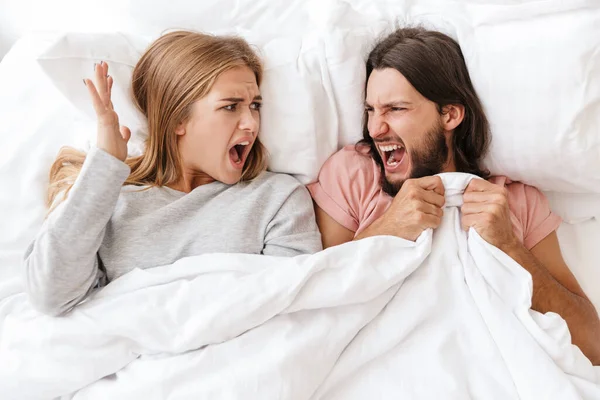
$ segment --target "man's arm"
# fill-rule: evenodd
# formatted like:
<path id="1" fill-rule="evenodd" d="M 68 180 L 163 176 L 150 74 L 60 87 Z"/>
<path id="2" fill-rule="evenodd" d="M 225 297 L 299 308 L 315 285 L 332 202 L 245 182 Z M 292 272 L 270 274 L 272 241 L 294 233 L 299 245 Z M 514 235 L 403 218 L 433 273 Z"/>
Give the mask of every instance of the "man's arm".
<path id="1" fill-rule="evenodd" d="M 386 235 L 399 237 L 413 241 L 427 228 L 435 229 L 440 224 L 443 213 L 442 208 L 445 202 L 443 184 L 439 176 L 431 176 L 418 179 L 407 180 L 393 200 L 389 209 L 362 232 L 354 238 L 355 232 L 349 230 L 337 222 L 315 203 L 315 211 L 318 225 L 321 232 L 324 249 L 354 240 L 359 240 L 368 237 Z"/>
<path id="2" fill-rule="evenodd" d="M 423 231 L 429 228 L 436 229 L 441 223 L 445 201 L 443 184 L 440 176 L 429 176 L 423 178 L 406 180 L 387 211 L 356 237 L 356 241 L 371 236 L 387 235 L 400 237 L 414 242 Z"/>
<path id="3" fill-rule="evenodd" d="M 511 223 L 507 189 L 483 180 L 473 180 L 466 189 L 463 197 L 464 203 L 462 207 L 462 223 L 463 229 L 475 228 L 482 238 L 507 254 L 526 269 L 532 275 L 533 285 L 532 309 L 544 313 L 550 311 L 557 313 L 566 321 L 572 336 L 572 342 L 579 347 L 595 366 L 600 364 L 600 323 L 597 313 L 563 260 L 555 231 L 528 251 L 515 235 Z"/>
<path id="4" fill-rule="evenodd" d="M 316 219 L 317 224 L 321 233 L 321 237 L 323 248 L 324 249 L 352 241 L 354 236 L 354 232 L 346 228 L 331 217 L 321 208 L 315 203 L 314 204 Z"/>
<path id="5" fill-rule="evenodd" d="M 532 275 L 533 287 L 532 308 L 542 313 L 555 312 L 565 319 L 571 333 L 573 344 L 578 346 L 594 365 L 600 365 L 600 320 L 594 307 L 583 291 L 562 257 L 556 233 L 553 232 L 529 251 L 522 245 L 514 245 L 501 249 L 522 266 Z"/>

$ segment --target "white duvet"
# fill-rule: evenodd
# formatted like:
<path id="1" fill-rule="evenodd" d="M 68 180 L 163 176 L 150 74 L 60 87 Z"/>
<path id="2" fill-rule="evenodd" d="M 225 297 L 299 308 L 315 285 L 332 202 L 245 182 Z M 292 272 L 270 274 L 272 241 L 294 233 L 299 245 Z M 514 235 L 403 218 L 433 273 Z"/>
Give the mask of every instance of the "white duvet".
<path id="1" fill-rule="evenodd" d="M 530 275 L 510 258 L 486 242 L 472 229 L 468 234 L 460 229 L 459 207 L 463 190 L 472 177 L 465 174 L 443 174 L 447 200 L 443 223 L 437 230 L 424 232 L 415 243 L 392 237 L 377 237 L 342 245 L 311 256 L 284 258 L 251 255 L 209 254 L 180 260 L 173 265 L 132 272 L 111 283 L 63 318 L 49 318 L 32 311 L 17 286 L 5 286 L 0 305 L 0 391 L 3 399 L 49 399 L 62 396 L 66 399 L 391 399 L 600 399 L 600 368 L 594 367 L 571 342 L 566 324 L 557 314 L 542 315 L 529 309 L 532 288 Z"/>

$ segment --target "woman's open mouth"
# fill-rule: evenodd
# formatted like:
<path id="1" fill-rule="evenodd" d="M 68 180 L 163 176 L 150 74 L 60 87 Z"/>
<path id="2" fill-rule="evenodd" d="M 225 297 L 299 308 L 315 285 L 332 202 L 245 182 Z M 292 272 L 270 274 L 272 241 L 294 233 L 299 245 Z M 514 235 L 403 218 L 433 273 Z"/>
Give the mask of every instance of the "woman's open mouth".
<path id="1" fill-rule="evenodd" d="M 236 144 L 229 149 L 229 157 L 232 164 L 234 168 L 238 169 L 242 169 L 244 165 L 251 148 L 251 141 L 245 140 Z"/>

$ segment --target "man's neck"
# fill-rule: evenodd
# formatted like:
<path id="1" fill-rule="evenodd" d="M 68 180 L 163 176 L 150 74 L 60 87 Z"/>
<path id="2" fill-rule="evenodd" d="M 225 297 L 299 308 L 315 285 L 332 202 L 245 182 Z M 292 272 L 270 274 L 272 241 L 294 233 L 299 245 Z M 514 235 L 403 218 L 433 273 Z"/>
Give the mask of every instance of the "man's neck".
<path id="1" fill-rule="evenodd" d="M 456 166 L 454 160 L 454 154 L 451 145 L 448 145 L 448 149 L 449 149 L 448 153 L 448 157 L 446 162 L 442 170 L 442 172 L 457 172 Z"/>

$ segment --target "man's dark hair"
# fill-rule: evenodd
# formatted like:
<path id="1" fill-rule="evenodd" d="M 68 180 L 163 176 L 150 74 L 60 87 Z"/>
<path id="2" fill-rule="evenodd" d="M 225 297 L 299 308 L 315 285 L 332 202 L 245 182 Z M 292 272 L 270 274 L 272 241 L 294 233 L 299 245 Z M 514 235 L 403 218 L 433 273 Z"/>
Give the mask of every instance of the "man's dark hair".
<path id="1" fill-rule="evenodd" d="M 400 72 L 420 94 L 437 105 L 438 112 L 442 114 L 445 106 L 452 104 L 464 105 L 465 110 L 464 119 L 454 130 L 452 142 L 453 157 L 457 171 L 474 174 L 484 178 L 489 178 L 489 172 L 480 167 L 481 162 L 487 151 L 489 144 L 489 125 L 482 106 L 473 86 L 460 47 L 456 41 L 444 34 L 419 27 L 410 27 L 397 30 L 377 43 L 369 55 L 366 65 L 366 75 L 367 81 L 373 70 L 392 68 Z M 367 129 L 367 115 L 365 111 L 363 126 L 363 139 L 357 144 L 370 146 L 370 154 L 382 170 L 382 181 L 385 177 L 383 162 Z"/>

